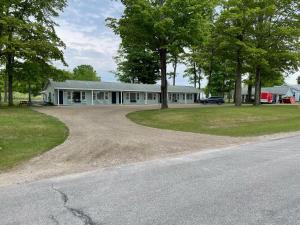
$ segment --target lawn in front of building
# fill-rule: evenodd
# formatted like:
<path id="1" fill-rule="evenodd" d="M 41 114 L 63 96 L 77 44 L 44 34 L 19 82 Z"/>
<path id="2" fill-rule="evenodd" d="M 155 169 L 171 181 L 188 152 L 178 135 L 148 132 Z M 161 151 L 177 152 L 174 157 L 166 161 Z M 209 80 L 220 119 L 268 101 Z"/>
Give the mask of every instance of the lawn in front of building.
<path id="1" fill-rule="evenodd" d="M 280 106 L 276 105 L 266 105 L 264 106 L 254 107 L 250 106 L 238 107 L 229 106 L 221 107 L 209 107 L 189 108 L 179 109 L 157 110 L 151 110 L 135 112 L 128 114 L 127 117 L 138 124 L 156 128 L 181 131 L 217 135 L 238 137 L 257 136 L 285 132 L 300 131 L 300 105 L 284 105 Z"/>
<path id="2" fill-rule="evenodd" d="M 64 142 L 68 135 L 68 128 L 60 121 L 54 118 L 35 111 L 29 108 L 11 107 L 0 107 L 0 171 L 8 169 L 18 164 L 23 161 L 27 160 L 45 152 Z"/>

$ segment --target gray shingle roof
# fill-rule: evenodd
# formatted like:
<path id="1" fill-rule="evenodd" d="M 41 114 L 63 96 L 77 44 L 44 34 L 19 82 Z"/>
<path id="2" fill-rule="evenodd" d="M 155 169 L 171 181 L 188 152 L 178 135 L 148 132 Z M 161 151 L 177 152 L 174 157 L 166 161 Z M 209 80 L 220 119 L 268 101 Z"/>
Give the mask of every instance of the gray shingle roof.
<path id="1" fill-rule="evenodd" d="M 267 92 L 269 92 L 273 94 L 280 95 L 286 95 L 291 88 L 288 86 L 282 85 L 284 86 L 279 86 L 264 88 L 262 88 L 262 91 Z"/>
<path id="2" fill-rule="evenodd" d="M 293 87 L 291 88 L 298 90 L 296 91 L 300 91 L 300 85 L 290 85 L 290 87 Z"/>
<path id="3" fill-rule="evenodd" d="M 151 92 L 160 92 L 160 85 L 140 84 L 123 83 L 119 82 L 108 82 L 86 81 L 82 81 L 68 80 L 64 82 L 58 82 L 50 80 L 50 83 L 54 89 L 61 89 L 84 90 L 93 90 L 116 91 L 128 91 Z M 198 93 L 201 91 L 200 90 L 190 86 L 168 86 L 168 92 L 185 93 Z"/>
<path id="4" fill-rule="evenodd" d="M 268 87 L 263 87 L 262 90 L 262 92 L 269 92 L 276 95 L 286 95 L 290 89 L 294 89 L 290 86 L 286 85 L 284 85 L 280 86 Z M 243 88 L 242 90 L 242 94 L 245 95 L 249 94 L 248 93 L 248 89 L 247 88 Z M 254 94 L 255 90 L 255 88 L 252 89 L 252 94 Z"/>

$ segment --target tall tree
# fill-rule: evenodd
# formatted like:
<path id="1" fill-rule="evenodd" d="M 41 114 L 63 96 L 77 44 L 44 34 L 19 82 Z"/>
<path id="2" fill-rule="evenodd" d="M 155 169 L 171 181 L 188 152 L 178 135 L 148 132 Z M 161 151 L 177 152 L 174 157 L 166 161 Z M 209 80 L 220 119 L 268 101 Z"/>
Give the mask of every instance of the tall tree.
<path id="1" fill-rule="evenodd" d="M 182 49 L 189 46 L 193 41 L 194 37 L 198 35 L 204 20 L 207 20 L 207 15 L 212 11 L 210 1 L 206 0 L 201 1 L 195 0 L 121 0 L 125 7 L 124 14 L 120 20 L 109 18 L 107 21 L 109 26 L 121 37 L 123 46 L 135 44 L 148 48 L 159 55 L 160 62 L 161 82 L 161 98 L 162 102 L 161 107 L 163 109 L 168 108 L 167 89 L 167 55 L 170 51 L 170 47 L 175 43 Z"/>
<path id="2" fill-rule="evenodd" d="M 252 19 L 252 24 L 251 29 L 249 32 L 250 39 L 252 43 L 251 48 L 251 54 L 249 58 L 255 69 L 255 105 L 259 105 L 260 101 L 261 87 L 262 81 L 266 76 L 265 80 L 272 79 L 268 74 L 273 73 L 273 78 L 275 81 L 276 76 L 282 77 L 283 73 L 289 74 L 294 72 L 299 69 L 300 56 L 299 52 L 300 40 L 300 22 L 299 18 L 300 14 L 299 8 L 300 4 L 298 0 L 262 0 L 260 1 L 252 1 L 252 12 L 249 17 Z"/>
<path id="3" fill-rule="evenodd" d="M 217 33 L 219 36 L 219 48 L 222 49 L 224 58 L 229 59 L 230 61 L 235 63 L 235 106 L 242 106 L 242 76 L 245 72 L 243 67 L 247 53 L 247 32 L 250 25 L 248 20 L 249 8 L 248 9 L 249 0 L 229 0 L 224 2 L 223 10 L 217 22 Z"/>
<path id="4" fill-rule="evenodd" d="M 57 36 L 54 28 L 56 24 L 53 19 L 58 16 L 60 11 L 66 6 L 66 0 L 34 0 L 30 1 L 26 0 L 16 0 L 12 1 L 4 0 L 0 4 L 1 11 L 0 22 L 1 27 L 0 46 L 1 50 L 0 57 L 5 60 L 8 83 L 9 105 L 13 105 L 13 83 L 16 65 L 20 62 L 28 60 L 42 60 L 45 62 L 49 62 L 52 60 L 61 60 L 65 65 L 62 49 L 65 47 L 63 42 Z"/>
<path id="5" fill-rule="evenodd" d="M 91 81 L 101 81 L 101 78 L 94 69 L 91 65 L 81 65 L 74 68 L 73 73 L 73 78 L 74 80 Z"/>

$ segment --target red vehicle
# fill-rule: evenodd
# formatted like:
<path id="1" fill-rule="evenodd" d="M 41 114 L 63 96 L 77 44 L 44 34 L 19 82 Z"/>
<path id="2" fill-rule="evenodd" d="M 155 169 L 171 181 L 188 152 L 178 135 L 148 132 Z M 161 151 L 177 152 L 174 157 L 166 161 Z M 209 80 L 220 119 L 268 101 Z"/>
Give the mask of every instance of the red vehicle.
<path id="1" fill-rule="evenodd" d="M 286 97 L 282 99 L 282 102 L 285 104 L 295 104 L 296 102 L 295 97 Z"/>
<path id="2" fill-rule="evenodd" d="M 272 104 L 273 102 L 273 94 L 268 92 L 262 92 L 261 95 L 261 103 Z"/>

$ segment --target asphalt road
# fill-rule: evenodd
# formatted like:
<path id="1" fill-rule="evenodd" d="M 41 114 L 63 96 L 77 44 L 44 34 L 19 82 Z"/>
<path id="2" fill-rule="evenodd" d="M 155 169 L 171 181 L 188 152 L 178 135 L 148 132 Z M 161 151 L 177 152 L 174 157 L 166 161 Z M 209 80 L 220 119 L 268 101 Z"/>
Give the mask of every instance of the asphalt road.
<path id="1" fill-rule="evenodd" d="M 91 225 L 150 225 L 154 224 L 169 225 L 198 225 L 202 224 L 213 225 L 244 225 L 248 224 L 279 225 L 289 224 L 294 225 L 300 224 L 300 136 L 226 149 L 199 153 L 175 159 L 163 160 L 134 164 L 76 175 L 46 180 L 34 183 L 0 188 L 0 225 L 32 225 L 57 224 L 74 225 L 80 224 Z"/>

